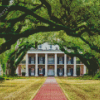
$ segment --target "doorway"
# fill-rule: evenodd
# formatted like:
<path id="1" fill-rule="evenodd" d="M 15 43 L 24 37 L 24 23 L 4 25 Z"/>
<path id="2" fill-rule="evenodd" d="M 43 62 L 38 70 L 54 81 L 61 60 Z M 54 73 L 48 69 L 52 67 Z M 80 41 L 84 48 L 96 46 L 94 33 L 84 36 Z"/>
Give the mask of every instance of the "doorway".
<path id="1" fill-rule="evenodd" d="M 48 76 L 54 76 L 54 66 L 48 66 Z"/>

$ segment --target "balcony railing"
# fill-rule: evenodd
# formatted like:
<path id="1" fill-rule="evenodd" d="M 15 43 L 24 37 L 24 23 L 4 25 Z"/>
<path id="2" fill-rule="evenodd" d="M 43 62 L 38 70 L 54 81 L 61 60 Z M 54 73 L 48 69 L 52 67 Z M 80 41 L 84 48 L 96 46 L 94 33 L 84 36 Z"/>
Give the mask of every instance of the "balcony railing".
<path id="1" fill-rule="evenodd" d="M 54 61 L 48 61 L 48 64 L 54 64 Z"/>

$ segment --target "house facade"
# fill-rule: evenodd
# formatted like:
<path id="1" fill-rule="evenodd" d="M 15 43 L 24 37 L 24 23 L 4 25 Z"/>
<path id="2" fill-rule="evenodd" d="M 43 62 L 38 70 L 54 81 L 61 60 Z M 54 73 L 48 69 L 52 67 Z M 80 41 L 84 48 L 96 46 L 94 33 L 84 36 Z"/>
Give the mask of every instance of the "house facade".
<path id="1" fill-rule="evenodd" d="M 25 57 L 19 65 L 16 70 L 16 74 L 19 74 L 17 75 L 22 76 L 22 73 L 25 73 L 25 76 L 81 76 L 85 74 L 86 74 L 86 66 L 80 61 L 76 59 L 78 58 L 74 57 L 71 57 L 60 50 L 58 45 L 51 45 L 47 43 L 44 43 L 40 45 L 39 44 L 37 49 L 31 48 L 27 53 Z"/>

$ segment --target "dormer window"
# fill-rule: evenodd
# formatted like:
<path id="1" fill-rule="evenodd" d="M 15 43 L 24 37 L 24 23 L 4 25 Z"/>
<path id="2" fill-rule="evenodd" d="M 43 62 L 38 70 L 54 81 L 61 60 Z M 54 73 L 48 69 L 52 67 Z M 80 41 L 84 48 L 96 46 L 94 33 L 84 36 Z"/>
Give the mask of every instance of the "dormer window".
<path id="1" fill-rule="evenodd" d="M 52 49 L 52 45 L 50 45 L 50 49 Z"/>
<path id="2" fill-rule="evenodd" d="M 39 45 L 39 49 L 43 48 L 42 47 L 42 45 Z"/>
<path id="3" fill-rule="evenodd" d="M 58 47 L 56 47 L 56 50 L 58 50 Z"/>

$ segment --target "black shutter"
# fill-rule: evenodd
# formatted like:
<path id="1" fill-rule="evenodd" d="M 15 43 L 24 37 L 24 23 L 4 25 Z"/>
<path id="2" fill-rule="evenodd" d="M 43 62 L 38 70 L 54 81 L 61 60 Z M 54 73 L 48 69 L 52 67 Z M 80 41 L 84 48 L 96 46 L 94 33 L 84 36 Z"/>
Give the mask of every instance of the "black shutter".
<path id="1" fill-rule="evenodd" d="M 71 64 L 73 64 L 73 57 L 71 57 Z"/>
<path id="2" fill-rule="evenodd" d="M 64 67 L 63 69 L 63 76 L 64 74 Z"/>
<path id="3" fill-rule="evenodd" d="M 73 67 L 72 69 L 72 77 L 73 75 Z"/>
<path id="4" fill-rule="evenodd" d="M 59 68 L 57 68 L 57 74 L 59 77 Z"/>
<path id="5" fill-rule="evenodd" d="M 30 58 L 28 56 L 28 65 L 30 62 Z"/>
<path id="6" fill-rule="evenodd" d="M 29 76 L 31 76 L 31 68 L 29 68 Z"/>
<path id="7" fill-rule="evenodd" d="M 64 65 L 64 57 L 62 57 L 63 63 Z"/>
<path id="8" fill-rule="evenodd" d="M 35 63 L 35 56 L 34 58 L 34 65 Z"/>
<path id="9" fill-rule="evenodd" d="M 57 64 L 59 64 L 59 56 L 57 59 Z"/>
<path id="10" fill-rule="evenodd" d="M 73 65 L 73 60 L 74 58 L 72 56 L 72 63 Z"/>
<path id="11" fill-rule="evenodd" d="M 34 69 L 34 77 L 35 75 L 35 67 Z"/>
<path id="12" fill-rule="evenodd" d="M 39 56 L 38 58 L 38 65 L 39 63 Z"/>
<path id="13" fill-rule="evenodd" d="M 59 77 L 60 68 L 58 70 L 58 75 Z"/>
<path id="14" fill-rule="evenodd" d="M 35 63 L 35 56 L 34 58 L 34 65 Z"/>
<path id="15" fill-rule="evenodd" d="M 71 68 L 71 76 L 73 76 L 73 68 Z"/>
<path id="16" fill-rule="evenodd" d="M 39 67 L 38 69 L 38 77 L 39 75 Z"/>
<path id="17" fill-rule="evenodd" d="M 45 57 L 43 57 L 43 64 L 45 64 Z"/>
<path id="18" fill-rule="evenodd" d="M 43 68 L 43 77 L 45 74 L 45 68 Z"/>
<path id="19" fill-rule="evenodd" d="M 29 64 L 31 64 L 31 57 L 29 57 Z"/>
<path id="20" fill-rule="evenodd" d="M 68 60 L 69 60 L 67 56 L 67 63 L 68 65 Z"/>

